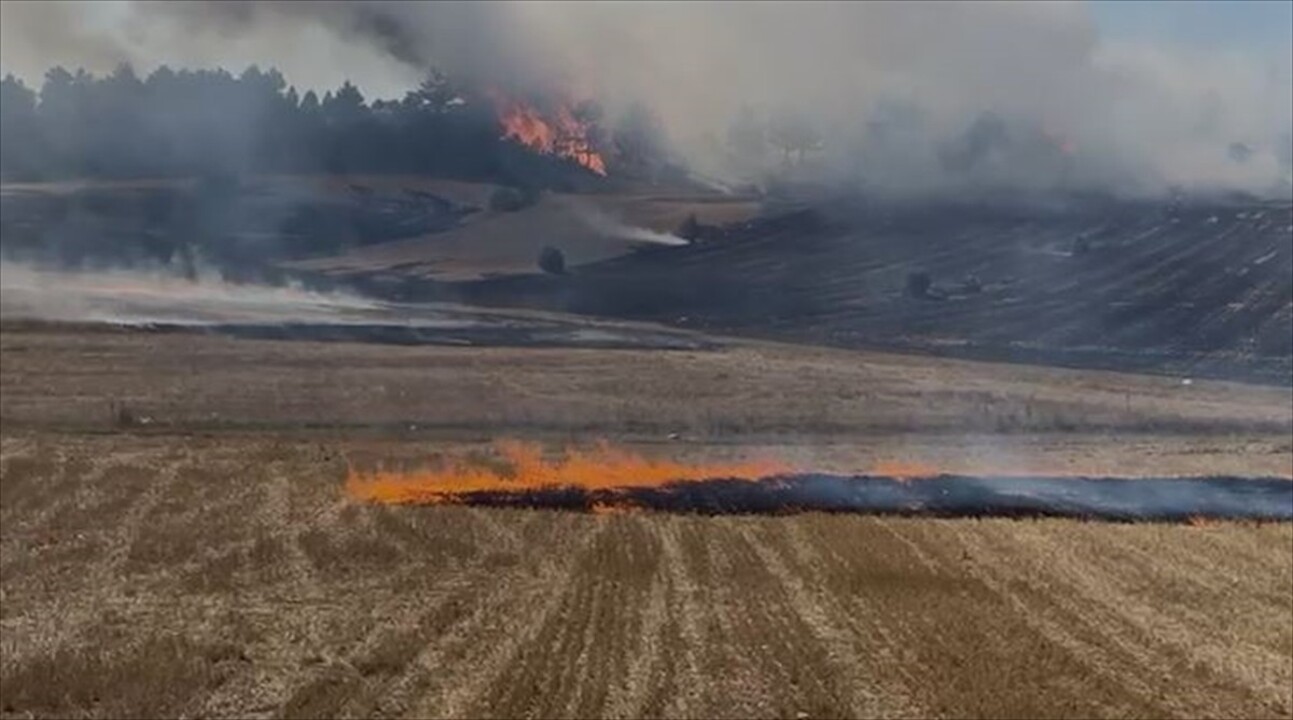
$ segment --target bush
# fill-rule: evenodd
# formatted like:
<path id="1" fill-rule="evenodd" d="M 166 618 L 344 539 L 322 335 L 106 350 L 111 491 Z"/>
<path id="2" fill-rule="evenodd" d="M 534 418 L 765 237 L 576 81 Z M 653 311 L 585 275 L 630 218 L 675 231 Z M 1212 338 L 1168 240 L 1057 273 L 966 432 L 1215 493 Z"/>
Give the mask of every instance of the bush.
<path id="1" fill-rule="evenodd" d="M 564 275 L 566 271 L 564 253 L 560 250 L 551 246 L 544 246 L 540 252 L 538 258 L 538 265 L 540 269 L 546 273 L 557 275 Z"/>
<path id="2" fill-rule="evenodd" d="M 701 233 L 701 226 L 695 214 L 691 213 L 679 226 L 675 232 L 676 236 L 689 241 L 696 240 Z"/>
<path id="3" fill-rule="evenodd" d="M 909 295 L 913 297 L 922 298 L 928 297 L 932 282 L 930 275 L 924 271 L 914 271 L 907 274 L 906 281 L 906 290 Z"/>
<path id="4" fill-rule="evenodd" d="M 490 210 L 501 212 L 516 212 L 534 204 L 538 198 L 538 193 L 528 188 L 521 188 L 501 187 L 492 192 L 488 200 Z"/>
<path id="5" fill-rule="evenodd" d="M 114 423 L 118 427 L 123 428 L 132 427 L 137 424 L 137 419 L 133 411 L 123 402 L 117 401 L 115 398 L 109 401 L 109 406 L 110 414 Z"/>

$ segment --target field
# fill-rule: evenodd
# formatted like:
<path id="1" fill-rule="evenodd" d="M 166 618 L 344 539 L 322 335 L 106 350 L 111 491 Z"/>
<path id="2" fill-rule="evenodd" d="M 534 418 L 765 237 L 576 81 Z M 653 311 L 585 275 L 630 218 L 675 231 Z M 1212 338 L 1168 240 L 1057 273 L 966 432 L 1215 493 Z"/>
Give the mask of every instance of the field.
<path id="1" fill-rule="evenodd" d="M 458 507 L 393 507 L 355 503 L 341 492 L 348 466 L 414 466 L 435 453 L 515 436 L 558 446 L 604 438 L 657 457 L 717 459 L 770 455 L 822 470 L 861 470 L 895 460 L 965 472 L 1036 471 L 1146 475 L 1222 473 L 1293 476 L 1293 396 L 1288 388 L 900 356 L 729 340 L 713 350 L 645 351 L 556 348 L 456 348 L 243 340 L 198 333 L 153 333 L 9 323 L 0 338 L 0 716 L 780 716 L 1293 716 L 1293 527 L 1286 523 L 1118 524 L 1049 520 L 945 520 L 806 514 L 781 517 L 571 513 Z"/>
<path id="2" fill-rule="evenodd" d="M 580 195 L 549 193 L 514 211 L 492 210 L 489 201 L 499 185 L 404 176 L 256 176 L 234 183 L 151 180 L 129 182 L 7 183 L 0 185 L 0 238 L 8 257 L 80 266 L 182 266 L 198 259 L 229 276 L 276 280 L 288 273 L 324 281 L 324 276 L 384 275 L 458 282 L 503 274 L 535 272 L 540 248 L 559 245 L 571 266 L 617 257 L 643 243 L 630 230 L 670 233 L 692 214 L 708 224 L 742 221 L 759 212 L 757 201 L 702 193 L 669 194 L 652 187 L 620 187 L 619 191 Z"/>
<path id="3" fill-rule="evenodd" d="M 1060 208 L 995 208 L 966 203 L 887 208 L 854 202 L 824 203 L 809 210 L 761 219 L 718 240 L 618 257 L 584 267 L 573 278 L 507 277 L 467 285 L 459 291 L 474 301 L 654 320 L 692 328 L 852 347 L 919 350 L 971 358 L 1231 378 L 1289 385 L 1293 380 L 1293 207 L 1286 203 L 1199 202 L 1177 206 L 1161 202 L 1073 202 Z M 905 287 L 911 273 L 926 273 L 932 286 L 921 298 Z"/>

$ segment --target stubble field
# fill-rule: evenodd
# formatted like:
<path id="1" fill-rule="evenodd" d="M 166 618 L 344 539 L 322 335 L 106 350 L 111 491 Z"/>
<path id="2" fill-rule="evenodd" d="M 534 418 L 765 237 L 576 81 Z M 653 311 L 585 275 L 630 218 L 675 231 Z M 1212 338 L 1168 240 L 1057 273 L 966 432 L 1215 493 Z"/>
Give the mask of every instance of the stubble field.
<path id="1" fill-rule="evenodd" d="M 0 334 L 0 716 L 32 716 L 917 716 L 1293 716 L 1293 527 L 1287 524 L 1134 525 L 1052 520 L 943 520 L 818 514 L 714 517 L 641 513 L 600 515 L 459 507 L 390 507 L 355 503 L 341 492 L 348 465 L 413 464 L 437 452 L 517 436 L 557 446 L 604 437 L 653 456 L 703 459 L 769 454 L 828 470 L 864 469 L 877 462 L 908 460 L 965 472 L 1022 469 L 1125 474 L 1293 474 L 1288 389 L 1041 369 L 743 343 L 712 352 L 430 348 L 241 341 L 198 335 L 87 332 L 47 327 Z"/>

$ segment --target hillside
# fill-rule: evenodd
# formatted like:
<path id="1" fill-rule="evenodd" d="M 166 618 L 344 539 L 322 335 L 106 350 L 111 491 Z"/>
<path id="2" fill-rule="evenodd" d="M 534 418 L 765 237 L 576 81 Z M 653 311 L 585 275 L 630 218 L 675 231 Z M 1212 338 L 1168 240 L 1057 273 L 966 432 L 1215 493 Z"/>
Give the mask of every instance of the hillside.
<path id="1" fill-rule="evenodd" d="M 727 230 L 714 240 L 676 248 L 658 248 L 586 266 L 570 278 L 516 277 L 453 286 L 452 295 L 474 302 L 545 307 L 582 313 L 657 320 L 688 327 L 836 345 L 905 348 L 1014 361 L 1210 375 L 1289 384 L 1293 339 L 1293 205 L 1217 203 L 1184 206 L 1155 203 L 1111 202 L 1050 209 L 997 208 L 962 204 L 889 208 L 837 204 L 749 222 Z M 922 294 L 907 287 L 912 273 L 928 274 L 931 286 Z"/>

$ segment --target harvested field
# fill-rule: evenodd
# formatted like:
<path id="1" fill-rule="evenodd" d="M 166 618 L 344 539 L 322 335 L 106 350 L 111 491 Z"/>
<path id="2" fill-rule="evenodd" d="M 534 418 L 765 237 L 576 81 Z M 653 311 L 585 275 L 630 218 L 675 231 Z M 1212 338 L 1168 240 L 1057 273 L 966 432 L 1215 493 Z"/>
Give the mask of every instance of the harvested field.
<path id="1" fill-rule="evenodd" d="M 846 473 L 906 463 L 964 473 L 1293 476 L 1292 410 L 1288 388 L 1001 365 L 731 341 L 703 350 L 639 351 L 555 348 L 458 348 L 271 341 L 34 323 L 7 323 L 0 345 L 0 716 L 436 716 L 1174 716 L 1289 717 L 1293 710 L 1293 525 L 1234 522 L 1123 525 L 1066 520 L 948 520 L 806 513 L 787 517 L 678 515 L 639 511 L 609 515 L 479 507 L 396 507 L 355 502 L 343 490 L 350 467 L 415 468 L 442 452 L 487 452 L 491 440 L 509 435 L 557 447 L 604 437 L 649 456 L 710 463 L 768 456 L 824 472 Z"/>
<path id="2" fill-rule="evenodd" d="M 1293 475 L 1288 435 L 1293 428 L 1293 390 L 1204 380 L 1185 385 L 1172 378 L 996 364 L 733 341 L 709 350 L 644 351 L 577 348 L 401 347 L 377 344 L 255 341 L 207 335 L 11 324 L 0 335 L 0 385 L 5 393 L 0 415 L 6 430 L 74 428 L 87 431 L 122 430 L 114 405 L 129 409 L 137 432 L 341 430 L 412 437 L 483 441 L 512 436 L 584 441 L 598 438 L 663 442 L 673 432 L 689 443 L 762 445 L 788 449 L 823 471 L 857 471 L 856 463 L 830 464 L 832 447 L 869 448 L 883 455 L 864 459 L 924 461 L 955 473 L 1026 471 L 1045 474 L 1077 460 L 1065 448 L 1080 447 L 1089 475 L 1182 474 Z"/>
<path id="3" fill-rule="evenodd" d="M 490 210 L 490 198 L 499 185 L 392 175 L 364 176 L 253 176 L 228 187 L 186 180 L 145 180 L 125 182 L 11 183 L 0 184 L 0 245 L 7 257 L 73 265 L 193 265 L 195 253 L 229 276 L 276 280 L 289 276 L 327 282 L 317 275 L 368 273 L 465 281 L 502 274 L 535 272 L 539 249 L 549 244 L 560 247 L 571 265 L 606 260 L 631 251 L 643 241 L 631 237 L 633 227 L 669 234 L 691 215 L 711 224 L 746 221 L 761 210 L 754 200 L 707 193 L 661 195 L 630 187 L 614 193 L 543 195 L 534 205 L 509 212 Z"/>
<path id="4" fill-rule="evenodd" d="M 805 514 L 792 517 L 709 517 L 654 514 L 602 515 L 452 507 L 404 508 L 350 504 L 339 493 L 347 455 L 363 450 L 357 442 L 288 441 L 266 437 L 30 434 L 2 438 L 3 504 L 0 712 L 6 717 L 202 715 L 209 716 L 796 716 L 1290 716 L 1293 675 L 1293 529 L 1289 524 L 1115 525 L 1062 521 L 956 521 Z"/>

